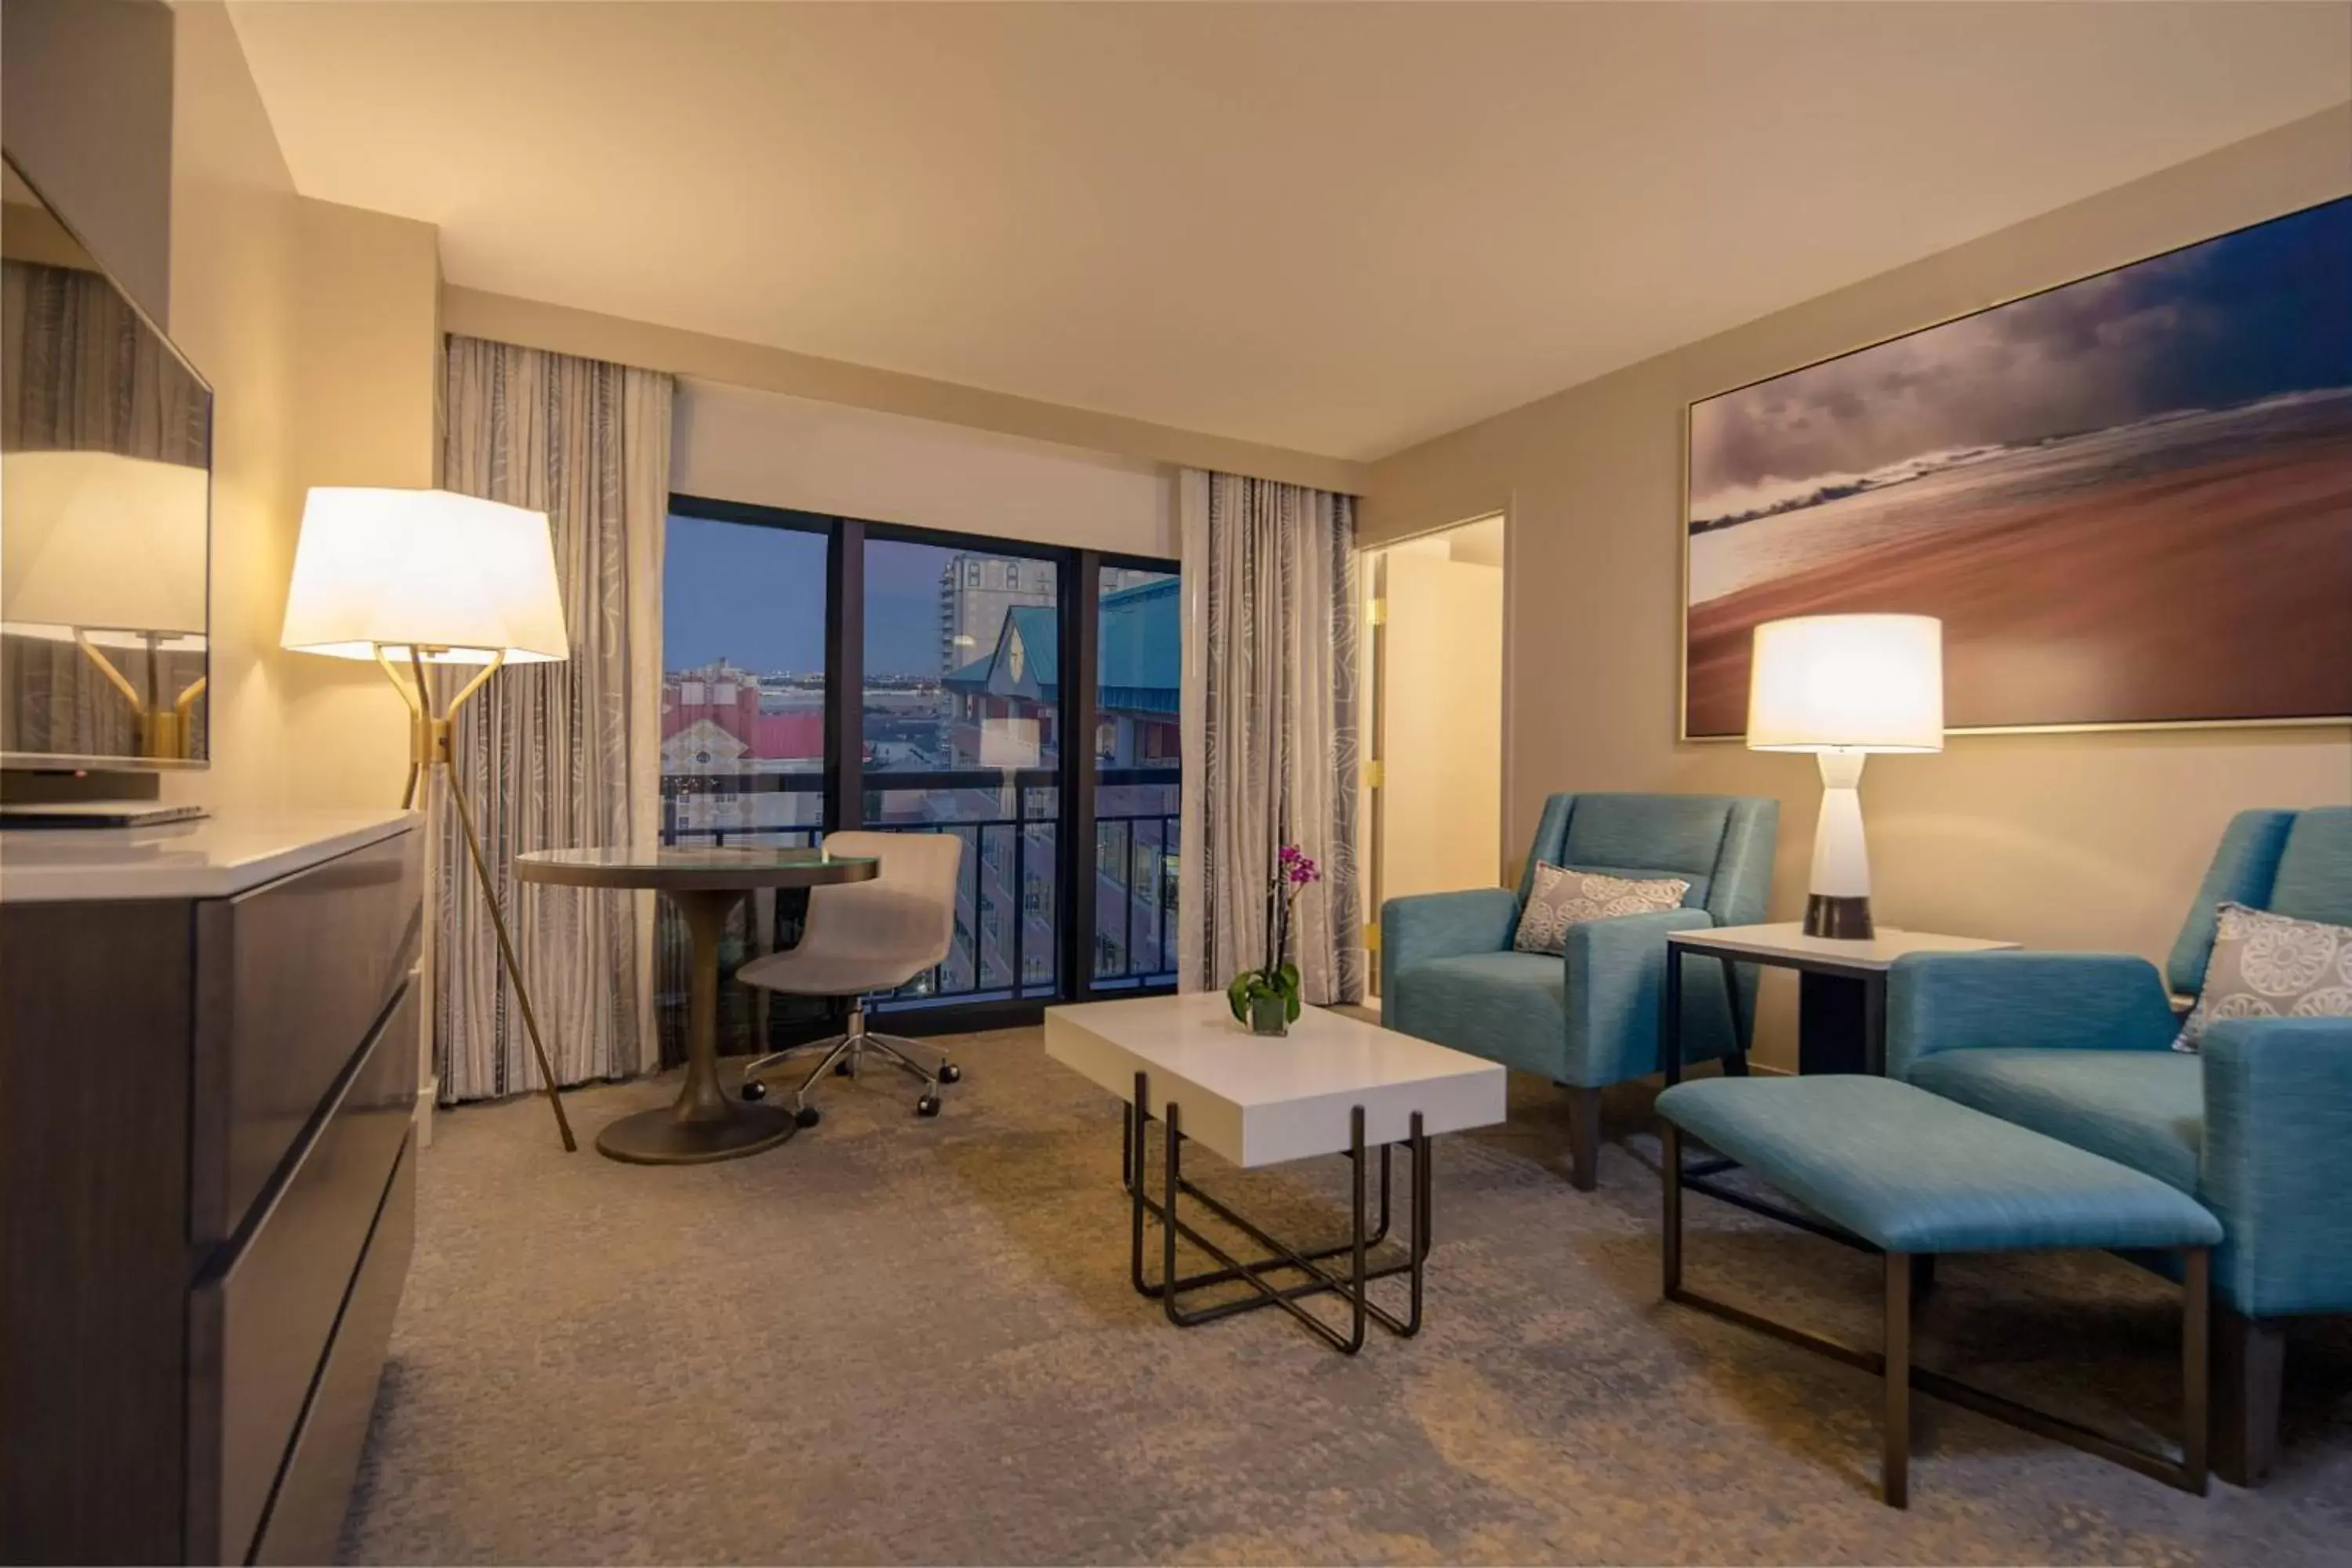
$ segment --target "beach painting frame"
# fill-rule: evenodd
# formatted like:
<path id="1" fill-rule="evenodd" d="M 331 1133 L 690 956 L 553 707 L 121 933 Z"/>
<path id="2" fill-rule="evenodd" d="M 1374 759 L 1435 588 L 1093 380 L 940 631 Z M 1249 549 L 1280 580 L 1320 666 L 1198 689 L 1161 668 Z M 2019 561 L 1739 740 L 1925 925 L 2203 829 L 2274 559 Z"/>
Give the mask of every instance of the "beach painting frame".
<path id="1" fill-rule="evenodd" d="M 1948 724 L 1957 732 L 2352 723 L 2352 196 L 2346 196 L 1968 314 L 1705 398 L 1685 409 L 1683 740 L 1738 740 L 1744 731 L 1752 627 L 1780 616 L 1850 612 L 1927 613 L 1944 620 Z"/>

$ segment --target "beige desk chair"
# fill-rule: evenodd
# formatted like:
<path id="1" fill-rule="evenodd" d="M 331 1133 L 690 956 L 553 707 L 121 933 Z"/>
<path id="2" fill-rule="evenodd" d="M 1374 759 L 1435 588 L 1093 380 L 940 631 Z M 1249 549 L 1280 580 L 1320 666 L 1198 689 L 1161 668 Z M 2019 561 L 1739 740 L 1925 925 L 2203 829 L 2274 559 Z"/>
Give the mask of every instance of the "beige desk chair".
<path id="1" fill-rule="evenodd" d="M 816 1125 L 822 1114 L 806 1101 L 813 1088 L 830 1070 L 854 1077 L 868 1050 L 924 1083 L 917 1114 L 934 1117 L 941 1108 L 937 1089 L 961 1077 L 945 1053 L 866 1028 L 864 998 L 897 988 L 944 960 L 951 946 L 963 843 L 958 834 L 841 832 L 827 836 L 824 847 L 837 855 L 878 858 L 879 874 L 870 881 L 812 889 L 803 936 L 794 948 L 756 959 L 736 971 L 740 981 L 793 994 L 851 999 L 847 1034 L 760 1058 L 747 1068 L 741 1092 L 746 1100 L 765 1099 L 767 1088 L 761 1078 L 791 1057 L 822 1049 L 822 1058 L 794 1092 L 795 1118 L 803 1128 Z"/>

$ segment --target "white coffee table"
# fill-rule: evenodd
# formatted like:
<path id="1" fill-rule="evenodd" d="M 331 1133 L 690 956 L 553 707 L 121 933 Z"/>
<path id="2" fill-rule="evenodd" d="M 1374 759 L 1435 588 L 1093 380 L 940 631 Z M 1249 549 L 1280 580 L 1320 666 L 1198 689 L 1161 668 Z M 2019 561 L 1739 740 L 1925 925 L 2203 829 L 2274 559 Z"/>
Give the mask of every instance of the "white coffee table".
<path id="1" fill-rule="evenodd" d="M 1283 1038 L 1258 1037 L 1233 1019 L 1223 994 L 1195 994 L 1049 1008 L 1045 1015 L 1046 1054 L 1122 1100 L 1122 1178 L 1131 1195 L 1131 1280 L 1139 1293 L 1160 1301 L 1170 1322 L 1185 1328 L 1267 1306 L 1278 1306 L 1337 1349 L 1350 1354 L 1362 1347 L 1368 1320 L 1404 1337 L 1420 1329 L 1431 1207 L 1429 1138 L 1504 1121 L 1506 1073 L 1502 1066 L 1336 1014 L 1309 1008 Z M 1342 1243 L 1302 1251 L 1277 1239 L 1184 1176 L 1181 1161 L 1184 1142 L 1199 1143 L 1233 1164 L 1248 1168 L 1320 1155 L 1344 1155 L 1353 1163 L 1353 1226 Z M 1391 1155 L 1400 1143 L 1412 1154 L 1412 1234 L 1404 1260 L 1368 1268 L 1367 1254 L 1390 1229 Z M 1194 1201 L 1268 1250 L 1262 1258 L 1238 1259 L 1180 1215 L 1179 1198 Z M 1398 1274 L 1410 1275 L 1410 1307 L 1400 1316 L 1368 1300 L 1368 1282 Z M 1337 1330 L 1299 1305 L 1306 1297 L 1339 1295 L 1350 1312 L 1349 1331 Z M 1215 1259 L 1220 1268 L 1180 1279 L 1175 1272 L 1179 1236 Z M 1206 1287 L 1250 1285 L 1254 1293 L 1192 1310 L 1179 1299 Z M 1149 1191 L 1148 1126 L 1162 1122 L 1160 1195 Z M 1379 1148 L 1380 1213 L 1376 1226 L 1367 1225 L 1368 1150 Z M 1157 1281 L 1144 1274 L 1145 1220 L 1161 1226 L 1160 1269 Z M 1286 1273 L 1300 1279 L 1280 1285 L 1265 1277 Z M 1324 1266 L 1345 1256 L 1344 1273 Z"/>

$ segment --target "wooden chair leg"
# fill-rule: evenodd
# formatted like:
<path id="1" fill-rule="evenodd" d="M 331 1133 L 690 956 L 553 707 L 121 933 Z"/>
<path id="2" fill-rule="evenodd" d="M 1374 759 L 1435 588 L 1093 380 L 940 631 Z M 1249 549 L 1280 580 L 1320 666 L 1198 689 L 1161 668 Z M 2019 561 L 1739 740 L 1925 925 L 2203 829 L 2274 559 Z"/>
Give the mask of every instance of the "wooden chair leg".
<path id="1" fill-rule="evenodd" d="M 2239 1487 L 2256 1487 L 2266 1478 L 2276 1458 L 2285 1338 L 2280 1321 L 2248 1318 L 2218 1303 L 2211 1315 L 2213 1374 L 2212 1468 L 2223 1480 Z"/>
<path id="2" fill-rule="evenodd" d="M 1570 1132 L 1572 1165 L 1572 1184 L 1578 1191 L 1593 1191 L 1597 1184 L 1597 1169 L 1601 1133 L 1601 1089 L 1570 1086 Z"/>
<path id="3" fill-rule="evenodd" d="M 1885 1347 L 1882 1470 L 1882 1498 L 1886 1506 L 1907 1510 L 1907 1487 L 1911 1431 L 1910 1394 L 1911 1309 L 1914 1255 L 1890 1252 L 1885 1257 Z"/>
<path id="4" fill-rule="evenodd" d="M 2210 1409 L 2210 1247 L 2182 1248 L 2182 1432 L 2180 1468 L 2186 1488 L 2200 1497 L 2209 1493 L 2211 1426 Z"/>

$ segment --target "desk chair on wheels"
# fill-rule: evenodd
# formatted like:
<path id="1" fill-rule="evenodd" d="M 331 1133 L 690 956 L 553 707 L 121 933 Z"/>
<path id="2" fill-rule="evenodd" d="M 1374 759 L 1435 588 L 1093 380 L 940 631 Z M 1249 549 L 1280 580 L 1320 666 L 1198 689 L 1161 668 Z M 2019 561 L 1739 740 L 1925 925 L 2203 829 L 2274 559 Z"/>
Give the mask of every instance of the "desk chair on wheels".
<path id="1" fill-rule="evenodd" d="M 959 1082 L 961 1071 L 942 1051 L 867 1028 L 866 999 L 895 990 L 945 960 L 952 944 L 963 841 L 958 834 L 841 832 L 827 836 L 824 847 L 835 854 L 879 858 L 879 875 L 869 881 L 812 889 L 804 932 L 797 946 L 744 963 L 736 978 L 784 994 L 849 999 L 847 1030 L 842 1035 L 758 1058 L 747 1068 L 740 1093 L 746 1100 L 762 1100 L 769 1091 L 763 1077 L 794 1057 L 821 1051 L 821 1058 L 793 1091 L 795 1120 L 807 1128 L 822 1119 L 809 1094 L 829 1070 L 854 1078 L 869 1052 L 923 1083 L 915 1110 L 925 1118 L 940 1113 L 940 1086 Z"/>

